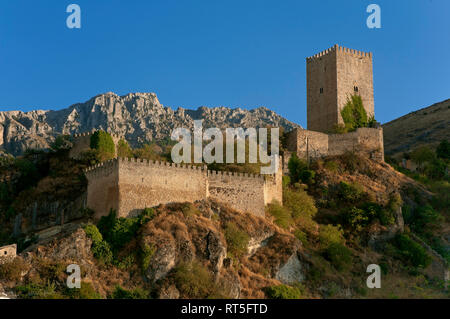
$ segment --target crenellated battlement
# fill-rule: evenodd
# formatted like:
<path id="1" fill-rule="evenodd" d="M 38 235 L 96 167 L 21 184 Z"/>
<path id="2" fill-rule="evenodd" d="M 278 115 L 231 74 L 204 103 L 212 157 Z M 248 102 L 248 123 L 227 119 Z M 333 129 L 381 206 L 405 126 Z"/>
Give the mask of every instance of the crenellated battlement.
<path id="1" fill-rule="evenodd" d="M 274 198 L 281 202 L 281 177 L 275 175 L 265 175 L 222 171 L 208 170 L 206 165 L 193 165 L 179 164 L 162 161 L 156 161 L 138 158 L 115 158 L 90 167 L 84 170 L 86 176 L 88 180 L 88 206 L 97 212 L 98 218 L 108 213 L 110 209 L 116 209 L 119 216 L 124 217 L 130 216 L 140 209 L 170 202 L 186 201 L 190 202 L 210 198 L 227 203 L 232 207 L 243 212 L 247 212 L 259 215 L 264 215 L 264 205 Z"/>
<path id="2" fill-rule="evenodd" d="M 373 58 L 372 57 L 372 53 L 370 52 L 366 52 L 348 48 L 340 46 L 337 44 L 332 47 L 318 53 L 312 56 L 306 58 L 306 61 L 309 62 L 313 61 L 316 59 L 320 58 L 333 52 L 339 52 L 356 56 Z"/>
<path id="3" fill-rule="evenodd" d="M 93 130 L 89 132 L 77 133 L 76 133 L 72 135 L 74 139 L 77 139 L 83 137 L 88 137 L 92 136 L 92 135 L 100 130 L 93 129 Z M 119 135 L 108 132 L 114 140 L 118 140 L 122 138 L 124 137 L 119 136 Z"/>
<path id="4" fill-rule="evenodd" d="M 213 179 L 216 178 L 221 178 L 225 176 L 226 176 L 239 179 L 256 179 L 263 180 L 265 179 L 264 175 L 257 174 L 243 173 L 227 171 L 222 171 L 208 170 L 208 177 Z"/>

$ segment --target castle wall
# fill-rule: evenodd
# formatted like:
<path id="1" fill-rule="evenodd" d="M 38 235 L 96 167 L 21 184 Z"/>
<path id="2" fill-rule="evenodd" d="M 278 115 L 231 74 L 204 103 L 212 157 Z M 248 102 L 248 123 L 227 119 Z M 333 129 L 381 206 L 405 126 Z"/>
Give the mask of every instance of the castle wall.
<path id="1" fill-rule="evenodd" d="M 108 215 L 111 209 L 116 210 L 118 209 L 119 195 L 119 189 L 118 185 L 119 177 L 119 169 L 117 160 L 114 159 L 95 166 L 89 169 L 85 172 L 88 182 L 87 200 L 86 205 L 95 212 L 95 218 Z"/>
<path id="2" fill-rule="evenodd" d="M 263 176 L 247 174 L 218 171 L 208 171 L 208 196 L 213 199 L 228 204 L 230 207 L 243 212 L 248 212 L 260 216 L 264 216 L 265 208 L 265 184 Z"/>
<path id="3" fill-rule="evenodd" d="M 316 158 L 328 155 L 328 151 L 329 147 L 328 142 L 328 135 L 324 133 L 301 129 L 294 129 L 288 136 L 287 140 L 287 144 L 288 150 L 292 152 L 296 152 L 300 158 Z"/>
<path id="4" fill-rule="evenodd" d="M 144 208 L 172 202 L 192 202 L 199 200 L 206 199 L 207 189 L 207 185 L 206 170 L 198 166 L 182 166 L 170 163 L 131 159 L 118 159 L 119 165 L 119 199 L 118 216 L 123 217 L 129 217 L 137 215 Z"/>
<path id="5" fill-rule="evenodd" d="M 367 153 L 373 158 L 377 160 L 384 161 L 383 132 L 381 128 L 358 128 L 356 131 L 343 134 L 327 134 L 299 129 L 295 129 L 288 134 L 287 141 L 288 152 L 283 160 L 284 165 L 286 166 L 291 153 L 295 152 L 299 158 L 318 158 L 326 156 L 332 156 L 341 155 L 348 151 L 355 152 L 363 152 Z"/>
<path id="6" fill-rule="evenodd" d="M 265 177 L 264 192 L 264 201 L 265 205 L 272 203 L 273 201 L 277 201 L 278 203 L 282 204 L 283 200 L 282 177 L 283 172 L 282 171 L 283 167 L 281 161 L 279 163 L 278 170 L 277 174 Z"/>

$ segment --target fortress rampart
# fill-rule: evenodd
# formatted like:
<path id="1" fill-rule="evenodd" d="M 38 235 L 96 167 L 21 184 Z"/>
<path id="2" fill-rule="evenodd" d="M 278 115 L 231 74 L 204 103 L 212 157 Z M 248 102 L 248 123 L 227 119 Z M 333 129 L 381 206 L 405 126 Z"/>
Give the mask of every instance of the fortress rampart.
<path id="1" fill-rule="evenodd" d="M 287 141 L 287 148 L 290 153 L 296 153 L 299 158 L 307 159 L 341 155 L 348 151 L 353 152 L 363 152 L 369 154 L 371 158 L 384 161 L 383 133 L 382 128 L 358 128 L 356 131 L 343 134 L 328 134 L 301 129 L 295 129 L 288 134 Z M 284 161 L 284 167 L 286 165 L 289 156 L 285 156 Z"/>
<path id="2" fill-rule="evenodd" d="M 138 159 L 116 158 L 90 168 L 85 171 L 88 183 L 87 207 L 93 209 L 97 218 L 108 214 L 111 208 L 116 210 L 119 217 L 131 217 L 136 215 L 144 208 L 172 202 L 190 202 L 210 198 L 220 201 L 239 211 L 264 216 L 265 205 L 275 200 L 282 202 L 281 171 L 277 174 L 267 176 L 219 171 L 208 171 L 205 166 L 184 165 Z"/>

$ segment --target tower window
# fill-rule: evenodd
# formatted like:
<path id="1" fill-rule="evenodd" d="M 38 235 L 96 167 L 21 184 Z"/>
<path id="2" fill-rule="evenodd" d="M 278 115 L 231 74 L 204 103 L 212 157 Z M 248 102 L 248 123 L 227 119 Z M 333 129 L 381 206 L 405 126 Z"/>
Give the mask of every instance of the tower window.
<path id="1" fill-rule="evenodd" d="M 359 90 L 357 86 L 354 86 L 354 92 L 358 92 Z"/>
<path id="2" fill-rule="evenodd" d="M 320 94 L 322 94 L 324 92 L 323 88 L 320 88 Z"/>

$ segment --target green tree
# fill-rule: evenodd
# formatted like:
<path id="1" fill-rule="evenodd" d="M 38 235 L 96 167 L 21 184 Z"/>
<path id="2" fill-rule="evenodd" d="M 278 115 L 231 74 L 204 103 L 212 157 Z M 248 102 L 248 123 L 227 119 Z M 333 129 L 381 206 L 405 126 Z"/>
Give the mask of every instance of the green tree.
<path id="1" fill-rule="evenodd" d="M 133 157 L 133 152 L 129 145 L 125 140 L 121 139 L 122 140 L 119 140 L 117 147 L 117 153 L 118 157 L 128 158 Z"/>
<path id="2" fill-rule="evenodd" d="M 423 168 L 423 165 L 427 162 L 431 161 L 435 157 L 435 153 L 430 148 L 426 146 L 422 146 L 414 150 L 411 154 L 411 158 L 414 162 L 418 164 L 420 168 Z"/>
<path id="3" fill-rule="evenodd" d="M 352 131 L 358 128 L 363 127 L 368 127 L 370 119 L 370 123 L 375 123 L 375 120 L 372 116 L 369 120 L 367 113 L 364 108 L 361 96 L 357 95 L 352 95 L 347 102 L 341 111 L 341 115 L 344 122 L 345 127 L 345 131 Z"/>
<path id="4" fill-rule="evenodd" d="M 310 184 L 314 183 L 315 173 L 313 170 L 309 170 L 306 162 L 298 158 L 298 157 L 294 152 L 288 162 L 288 164 L 289 174 L 291 179 L 291 183 L 295 184 L 296 183 L 300 181 L 309 185 Z"/>
<path id="5" fill-rule="evenodd" d="M 438 146 L 436 150 L 436 154 L 438 158 L 440 158 L 448 160 L 450 159 L 450 143 L 446 140 L 442 140 Z"/>
<path id="6" fill-rule="evenodd" d="M 97 131 L 91 136 L 90 143 L 90 147 L 99 151 L 103 160 L 107 160 L 115 157 L 115 145 L 113 140 L 110 134 L 104 131 Z"/>

